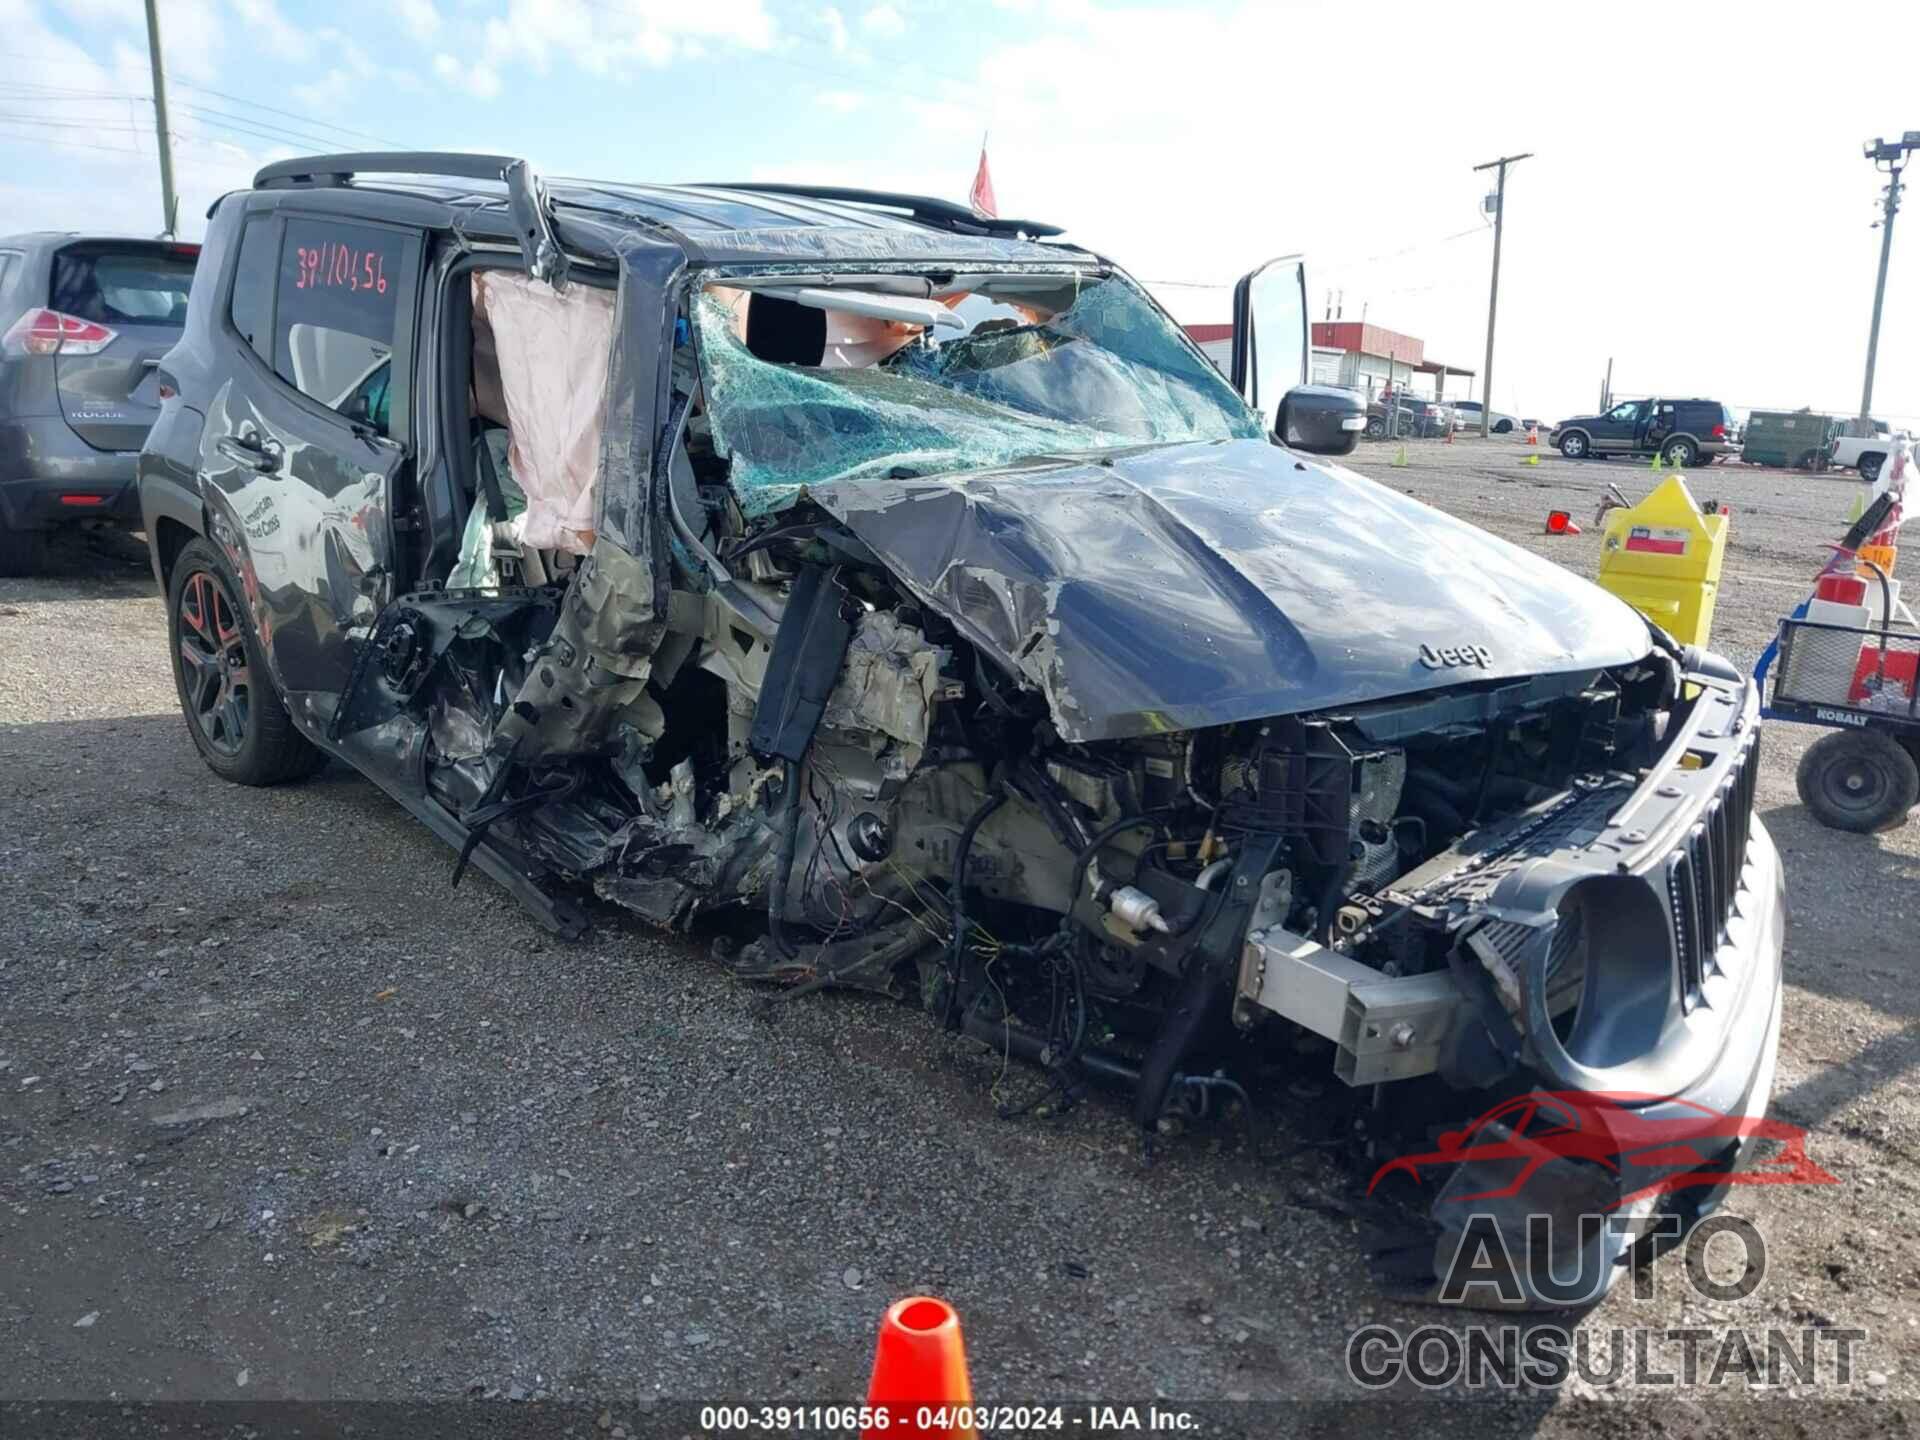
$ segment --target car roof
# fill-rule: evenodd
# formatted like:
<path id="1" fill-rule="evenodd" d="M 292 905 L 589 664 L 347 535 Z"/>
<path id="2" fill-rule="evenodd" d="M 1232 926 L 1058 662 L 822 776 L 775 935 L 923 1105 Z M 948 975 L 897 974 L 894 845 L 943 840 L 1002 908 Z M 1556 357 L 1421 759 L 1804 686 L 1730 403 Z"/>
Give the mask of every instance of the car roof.
<path id="1" fill-rule="evenodd" d="M 19 249 L 64 246 L 79 243 L 101 243 L 166 247 L 183 246 L 198 250 L 199 242 L 174 240 L 149 236 L 88 232 L 54 231 L 49 230 L 0 235 L 0 248 Z"/>
<path id="2" fill-rule="evenodd" d="M 1077 246 L 1048 241 L 1060 228 L 1037 222 L 974 216 L 966 207 L 931 197 L 839 187 L 759 182 L 732 184 L 659 184 L 552 177 L 540 182 L 556 218 L 631 225 L 673 239 L 692 260 L 717 263 L 869 260 L 1082 261 L 1094 258 Z M 450 228 L 482 212 L 505 212 L 509 188 L 499 176 L 509 157 L 407 152 L 303 157 L 266 166 L 255 178 L 255 189 L 318 189 L 407 196 L 444 207 Z"/>

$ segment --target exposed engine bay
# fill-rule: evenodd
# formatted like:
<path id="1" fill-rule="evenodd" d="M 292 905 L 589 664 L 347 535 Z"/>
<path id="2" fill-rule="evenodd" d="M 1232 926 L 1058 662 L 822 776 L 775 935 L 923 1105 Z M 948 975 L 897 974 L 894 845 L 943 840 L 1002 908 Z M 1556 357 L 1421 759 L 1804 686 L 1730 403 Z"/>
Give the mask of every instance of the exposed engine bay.
<path id="1" fill-rule="evenodd" d="M 406 744 L 424 790 L 461 821 L 460 872 L 480 848 L 552 894 L 579 887 L 676 930 L 710 914 L 764 915 L 765 927 L 731 962 L 746 977 L 910 995 L 942 1022 L 1044 1067 L 1066 1092 L 1088 1079 L 1126 1087 L 1144 1133 L 1236 1082 L 1208 1057 L 1249 1044 L 1321 1061 L 1352 1086 L 1437 1072 L 1458 1087 L 1492 1085 L 1538 1064 L 1545 1029 L 1562 1056 L 1591 985 L 1580 909 L 1529 922 L 1492 902 L 1500 878 L 1567 845 L 1593 842 L 1671 748 L 1679 717 L 1734 701 L 1724 678 L 1692 676 L 1623 609 L 1582 616 L 1589 594 L 1554 568 L 1336 467 L 1310 467 L 1266 443 L 1229 388 L 1117 278 L 898 274 L 812 287 L 734 276 L 689 296 L 676 362 L 662 505 L 675 537 L 664 609 L 637 559 L 573 526 L 574 554 L 533 548 L 525 524 L 472 527 L 455 587 L 419 592 L 381 611 L 331 730 L 349 750 Z M 483 469 L 538 511 L 537 467 L 495 433 Z M 492 413 L 512 424 L 512 372 Z M 1408 558 L 1403 533 L 1424 528 L 1427 553 Z M 1726 773 L 1750 774 L 1750 735 Z"/>

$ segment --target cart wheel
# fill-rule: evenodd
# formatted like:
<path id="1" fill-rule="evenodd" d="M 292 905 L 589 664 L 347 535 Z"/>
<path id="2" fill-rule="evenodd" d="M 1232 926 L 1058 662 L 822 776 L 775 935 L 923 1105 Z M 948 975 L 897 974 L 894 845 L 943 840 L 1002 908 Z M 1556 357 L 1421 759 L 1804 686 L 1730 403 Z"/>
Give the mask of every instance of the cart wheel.
<path id="1" fill-rule="evenodd" d="M 1920 798 L 1920 768 L 1907 750 L 1887 735 L 1872 731 L 1836 731 L 1815 742 L 1802 758 L 1796 776 L 1800 798 L 1823 824 L 1842 831 L 1872 833 L 1897 827 Z"/>

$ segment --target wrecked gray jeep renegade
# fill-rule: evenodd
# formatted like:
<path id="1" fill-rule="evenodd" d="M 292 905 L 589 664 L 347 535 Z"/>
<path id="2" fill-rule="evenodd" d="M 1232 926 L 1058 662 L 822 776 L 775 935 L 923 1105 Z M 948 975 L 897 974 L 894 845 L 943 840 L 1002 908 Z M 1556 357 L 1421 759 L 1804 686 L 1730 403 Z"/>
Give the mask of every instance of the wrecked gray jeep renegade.
<path id="1" fill-rule="evenodd" d="M 1780 863 L 1753 810 L 1759 720 L 1753 688 L 1720 659 L 1678 647 L 1623 605 L 1568 572 L 1316 455 L 1348 452 L 1365 418 L 1352 396 L 1305 386 L 1305 302 L 1299 264 L 1275 261 L 1240 282 L 1232 377 L 1221 375 L 1125 273 L 1038 223 L 993 220 L 923 197 L 804 187 L 543 183 L 521 161 L 418 153 L 282 161 L 213 211 L 183 339 L 162 365 L 163 412 L 141 461 L 141 499 L 189 733 L 214 772 L 245 785 L 293 779 L 333 756 L 363 772 L 452 846 L 450 874 L 481 870 L 563 935 L 582 930 L 591 896 L 678 930 L 709 914 L 764 917 L 732 963 L 767 980 L 888 990 L 1055 1077 L 1122 1086 L 1144 1134 L 1221 1098 L 1247 1055 L 1357 1086 L 1605 1092 L 1644 1109 L 1765 1110 L 1777 1043 L 1783 915 Z M 1593 1172 L 1563 1160 L 1535 1176 L 1559 1195 L 1593 1196 Z M 1463 1163 L 1450 1187 L 1488 1184 Z"/>

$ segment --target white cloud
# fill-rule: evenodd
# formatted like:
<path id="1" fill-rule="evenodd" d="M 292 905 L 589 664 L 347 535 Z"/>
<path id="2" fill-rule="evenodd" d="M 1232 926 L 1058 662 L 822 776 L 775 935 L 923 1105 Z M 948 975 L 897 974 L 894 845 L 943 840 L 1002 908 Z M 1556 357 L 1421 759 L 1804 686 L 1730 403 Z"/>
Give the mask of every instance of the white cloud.
<path id="1" fill-rule="evenodd" d="M 829 6 L 820 12 L 818 20 L 827 37 L 827 42 L 832 51 L 837 55 L 846 53 L 849 46 L 849 36 L 847 24 L 841 12 L 835 7 Z"/>
<path id="2" fill-rule="evenodd" d="M 893 5 L 884 1 L 866 10 L 860 22 L 863 29 L 878 37 L 885 38 L 897 37 L 905 33 L 907 26 L 904 18 Z"/>
<path id="3" fill-rule="evenodd" d="M 509 0 L 503 14 L 486 22 L 484 33 L 484 60 L 495 67 L 511 63 L 525 64 L 544 75 L 557 58 L 595 75 L 616 74 L 626 61 L 657 68 L 725 46 L 761 52 L 772 47 L 779 29 L 762 0 L 707 0 L 691 5 L 679 0 Z"/>
<path id="4" fill-rule="evenodd" d="M 343 103 L 357 88 L 356 77 L 344 67 L 335 67 L 326 71 L 319 79 L 294 86 L 292 92 L 301 106 L 314 110 L 329 110 Z"/>
<path id="5" fill-rule="evenodd" d="M 443 52 L 434 56 L 433 67 L 436 74 L 447 84 L 480 99 L 493 99 L 501 92 L 501 81 L 496 68 L 484 62 L 470 62 Z"/>
<path id="6" fill-rule="evenodd" d="M 275 0 L 230 0 L 233 8 L 270 54 L 283 59 L 303 60 L 310 54 L 311 47 L 307 34 L 299 27 L 290 22 L 280 13 Z"/>
<path id="7" fill-rule="evenodd" d="M 396 9 L 404 26 L 414 38 L 424 43 L 432 40 L 441 26 L 441 18 L 433 0 L 397 0 Z"/>
<path id="8" fill-rule="evenodd" d="M 858 110 L 865 104 L 865 97 L 857 92 L 844 90 L 825 91 L 816 96 L 816 101 L 823 107 L 842 114 L 848 114 Z"/>

